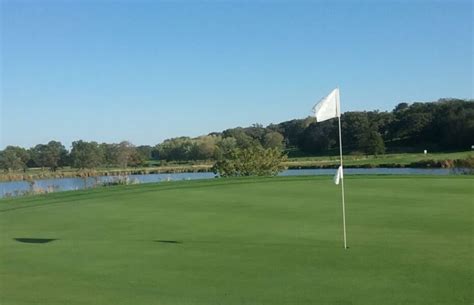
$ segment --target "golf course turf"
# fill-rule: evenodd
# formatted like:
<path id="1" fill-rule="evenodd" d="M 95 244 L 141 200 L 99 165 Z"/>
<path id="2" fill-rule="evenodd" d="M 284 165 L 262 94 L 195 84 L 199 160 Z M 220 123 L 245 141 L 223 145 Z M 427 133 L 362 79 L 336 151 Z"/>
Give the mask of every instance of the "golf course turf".
<path id="1" fill-rule="evenodd" d="M 294 177 L 219 179 L 204 181 L 167 182 L 106 188 L 0 200 L 0 305 L 36 304 L 57 305 L 95 304 L 132 305 L 158 304 L 162 305 L 200 304 L 204 305 L 263 304 L 382 305 L 387 304 L 462 304 L 471 305 L 474 301 L 473 290 L 474 177 L 361 176 L 346 178 L 347 225 L 349 249 L 343 250 L 340 195 L 340 188 L 334 185 L 330 177 Z"/>

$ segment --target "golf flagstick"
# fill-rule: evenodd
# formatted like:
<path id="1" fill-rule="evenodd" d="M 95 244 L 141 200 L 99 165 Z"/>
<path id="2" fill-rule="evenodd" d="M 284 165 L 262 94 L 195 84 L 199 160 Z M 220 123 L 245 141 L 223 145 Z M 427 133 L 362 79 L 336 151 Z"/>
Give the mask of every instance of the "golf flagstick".
<path id="1" fill-rule="evenodd" d="M 320 122 L 334 118 L 338 118 L 339 137 L 340 159 L 340 165 L 334 178 L 335 185 L 338 185 L 341 181 L 342 202 L 343 222 L 343 230 L 344 248 L 347 249 L 346 219 L 345 214 L 345 200 L 343 172 L 342 138 L 341 126 L 340 109 L 340 101 L 339 88 L 336 88 L 328 95 L 317 103 L 313 108 L 314 116 L 316 117 L 316 121 Z"/>
<path id="2" fill-rule="evenodd" d="M 337 111 L 335 111 L 339 114 L 338 117 L 339 137 L 340 159 L 340 171 L 341 171 L 340 175 L 341 183 L 342 205 L 343 226 L 343 230 L 344 248 L 347 249 L 347 241 L 346 226 L 345 205 L 345 192 L 344 187 L 343 166 L 342 141 L 341 123 L 340 114 L 340 100 L 339 102 L 340 96 L 341 95 L 337 94 L 336 97 L 337 98 L 336 107 L 338 107 Z"/>

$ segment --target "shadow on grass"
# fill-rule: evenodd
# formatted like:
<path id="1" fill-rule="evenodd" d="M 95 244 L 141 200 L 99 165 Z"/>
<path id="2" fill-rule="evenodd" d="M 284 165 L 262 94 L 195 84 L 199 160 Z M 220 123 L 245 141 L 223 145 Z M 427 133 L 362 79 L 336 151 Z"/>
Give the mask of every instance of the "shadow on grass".
<path id="1" fill-rule="evenodd" d="M 18 242 L 27 243 L 42 244 L 51 242 L 56 240 L 58 239 L 42 238 L 14 238 L 14 240 Z"/>
<path id="2" fill-rule="evenodd" d="M 181 241 L 173 240 L 154 240 L 154 242 L 162 243 L 175 244 L 179 244 L 183 243 Z"/>

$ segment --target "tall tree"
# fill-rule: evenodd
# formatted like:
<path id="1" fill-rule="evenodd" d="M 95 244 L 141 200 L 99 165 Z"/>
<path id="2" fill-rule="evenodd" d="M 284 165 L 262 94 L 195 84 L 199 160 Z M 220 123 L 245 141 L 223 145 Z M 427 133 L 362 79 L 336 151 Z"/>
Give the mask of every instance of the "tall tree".
<path id="1" fill-rule="evenodd" d="M 371 155 L 375 155 L 384 154 L 385 152 L 385 145 L 383 140 L 382 137 L 378 131 L 374 130 L 371 130 L 367 132 L 369 133 L 364 134 L 363 138 L 361 140 L 361 146 L 363 146 L 363 151 L 367 154 Z"/>
<path id="2" fill-rule="evenodd" d="M 274 131 L 268 131 L 263 137 L 263 147 L 266 148 L 272 148 L 283 149 L 284 145 L 284 139 L 283 135 L 278 132 Z"/>
<path id="3" fill-rule="evenodd" d="M 344 148 L 347 151 L 358 151 L 363 152 L 365 149 L 365 139 L 366 135 L 370 132 L 371 128 L 369 118 L 367 112 L 346 112 L 341 116 L 342 132 Z"/>
<path id="4" fill-rule="evenodd" d="M 217 160 L 221 159 L 232 151 L 237 148 L 237 142 L 235 138 L 231 137 L 227 137 L 225 138 L 221 138 L 217 143 L 216 158 Z"/>
<path id="5" fill-rule="evenodd" d="M 328 120 L 330 121 L 325 121 L 318 124 L 314 123 L 308 126 L 300 137 L 299 145 L 300 149 L 306 152 L 315 154 L 328 153 L 332 152 L 332 150 L 336 148 L 337 142 L 337 126 L 335 120 Z"/>
<path id="6" fill-rule="evenodd" d="M 210 160 L 216 158 L 216 150 L 218 149 L 217 144 L 220 140 L 220 136 L 207 135 L 209 136 L 204 136 L 196 138 L 192 140 L 193 144 L 192 148 L 190 152 L 190 158 L 193 160 Z"/>
<path id="7" fill-rule="evenodd" d="M 300 145 L 304 140 L 302 139 L 304 131 L 313 123 L 316 121 L 314 117 L 308 117 L 304 119 L 297 119 L 280 123 L 276 125 L 271 125 L 267 128 L 280 133 L 284 136 L 285 142 L 285 146 L 290 147 L 295 147 Z"/>
<path id="8" fill-rule="evenodd" d="M 117 162 L 118 156 L 118 145 L 114 143 L 111 144 L 107 143 L 101 143 L 99 146 L 101 153 L 103 157 L 103 162 L 102 162 L 104 166 L 109 166 L 109 167 L 118 165 L 118 160 Z"/>
<path id="9" fill-rule="evenodd" d="M 224 138 L 231 137 L 235 139 L 237 147 L 242 148 L 249 148 L 255 146 L 261 145 L 260 143 L 260 139 L 254 138 L 250 135 L 249 134 L 249 133 L 255 135 L 257 134 L 256 129 L 257 131 L 259 127 L 257 127 L 253 128 L 251 132 L 247 133 L 245 129 L 240 127 L 236 128 L 228 129 L 223 132 L 223 136 Z"/>
<path id="10" fill-rule="evenodd" d="M 176 161 L 187 160 L 191 160 L 190 153 L 193 147 L 193 143 L 190 137 L 180 137 L 178 138 L 174 138 L 165 140 L 165 141 L 157 146 L 158 155 L 160 160 Z"/>
<path id="11" fill-rule="evenodd" d="M 103 153 L 99 146 L 98 142 L 88 142 L 81 140 L 72 143 L 71 157 L 72 165 L 77 168 L 84 169 L 91 169 L 99 167 L 102 163 L 104 158 Z"/>
<path id="12" fill-rule="evenodd" d="M 24 170 L 28 167 L 26 165 L 30 157 L 28 151 L 23 148 L 15 146 L 8 146 L 2 151 L 0 151 L 0 168 L 6 171 L 17 170 Z"/>
<path id="13" fill-rule="evenodd" d="M 152 155 L 153 147 L 148 145 L 141 145 L 136 147 L 137 152 L 139 153 L 142 159 L 147 161 L 152 159 Z"/>
<path id="14" fill-rule="evenodd" d="M 55 171 L 59 167 L 65 165 L 68 155 L 68 153 L 64 146 L 60 142 L 56 141 L 51 141 L 47 144 L 39 144 L 35 146 L 32 150 L 33 155 L 33 159 L 37 166 L 50 168 L 50 170 Z"/>
<path id="15" fill-rule="evenodd" d="M 133 153 L 134 153 L 135 149 L 134 145 L 127 141 L 121 141 L 117 146 L 117 165 L 120 167 L 125 168 L 127 167 Z"/>

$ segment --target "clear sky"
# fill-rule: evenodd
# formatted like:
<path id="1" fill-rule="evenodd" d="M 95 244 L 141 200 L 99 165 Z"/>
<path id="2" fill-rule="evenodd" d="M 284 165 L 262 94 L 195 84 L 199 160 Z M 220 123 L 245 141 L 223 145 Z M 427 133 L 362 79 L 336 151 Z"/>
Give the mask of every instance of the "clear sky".
<path id="1" fill-rule="evenodd" d="M 314 103 L 336 86 L 340 86 L 342 110 L 390 110 L 399 102 L 432 101 L 442 97 L 473 98 L 473 1 L 399 1 L 395 2 L 327 1 L 166 1 L 17 1 L 1 0 L 1 148 L 10 145 L 30 146 L 55 139 L 69 146 L 72 141 L 80 139 L 102 142 L 116 142 L 127 139 L 136 144 L 156 144 L 167 138 L 184 135 L 195 136 L 231 127 L 246 126 L 256 123 L 268 124 L 308 116 Z"/>

